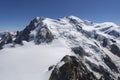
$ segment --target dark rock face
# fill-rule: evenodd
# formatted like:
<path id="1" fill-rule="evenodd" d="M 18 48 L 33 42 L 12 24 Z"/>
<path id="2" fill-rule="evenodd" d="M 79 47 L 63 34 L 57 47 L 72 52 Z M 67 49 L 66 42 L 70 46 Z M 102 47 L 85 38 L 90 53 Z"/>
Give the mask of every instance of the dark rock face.
<path id="1" fill-rule="evenodd" d="M 86 62 L 89 66 L 91 69 L 92 70 L 101 75 L 101 77 L 99 79 L 97 78 L 96 77 L 91 71 L 89 71 L 85 64 L 79 59 L 74 56 L 70 56 L 66 55 L 68 56 L 63 57 L 61 61 L 62 62 L 63 62 L 65 63 L 61 66 L 60 67 L 58 63 L 55 67 L 54 65 L 54 68 L 50 77 L 49 80 L 62 80 L 60 79 L 65 80 L 114 80 L 115 78 L 116 77 L 105 68 L 101 65 L 98 65 L 98 66 L 95 64 L 89 61 L 86 61 Z M 103 57 L 103 60 L 105 63 L 113 72 L 118 73 L 119 73 L 119 71 L 117 67 L 112 61 L 109 57 L 109 56 L 106 55 L 106 57 Z M 51 70 L 51 66 L 50 69 L 48 70 Z M 120 78 L 116 79 L 119 80 L 119 79 Z M 53 69 L 53 66 L 52 67 Z"/>
<path id="2" fill-rule="evenodd" d="M 108 42 L 106 38 L 102 40 L 104 41 L 103 42 L 102 46 L 105 47 L 107 46 Z"/>
<path id="3" fill-rule="evenodd" d="M 32 20 L 28 26 L 26 26 L 26 27 L 23 31 L 17 32 L 17 34 L 16 38 L 14 42 L 18 44 L 23 44 L 22 41 L 25 40 L 25 41 L 29 41 L 29 37 L 30 31 L 34 30 L 34 29 L 38 26 L 34 24 L 39 22 L 40 21 L 36 19 L 36 18 Z M 42 20 L 42 19 L 41 18 L 41 20 Z"/>
<path id="4" fill-rule="evenodd" d="M 76 25 L 80 24 L 77 20 L 69 17 L 66 18 L 68 18 L 70 23 L 72 23 Z"/>
<path id="5" fill-rule="evenodd" d="M 114 54 L 120 57 L 120 51 L 119 47 L 115 44 L 113 44 L 110 46 L 111 50 L 110 51 Z"/>
<path id="6" fill-rule="evenodd" d="M 100 65 L 98 66 L 97 65 L 89 61 L 86 61 L 86 62 L 90 66 L 91 69 L 96 72 L 102 75 L 101 78 L 99 80 L 114 80 L 114 75 L 112 75 L 107 69 L 104 68 L 103 66 Z M 114 66 L 114 68 L 115 70 L 114 71 L 116 70 L 118 72 L 117 68 L 115 69 L 116 66 L 112 63 L 111 62 L 106 62 L 106 64 L 110 66 L 110 68 L 112 68 L 113 69 L 113 66 Z M 110 64 L 111 64 L 111 65 Z M 113 65 L 112 64 L 113 64 Z M 112 76 L 112 77 L 111 77 Z"/>
<path id="7" fill-rule="evenodd" d="M 113 76 L 112 78 L 110 73 L 109 72 L 108 70 L 107 72 L 107 70 L 103 68 L 104 67 L 100 65 L 100 67 L 99 65 L 100 71 L 102 74 L 101 78 L 98 80 L 114 80 Z"/>
<path id="8" fill-rule="evenodd" d="M 92 32 L 83 30 L 82 29 L 81 33 L 88 38 L 90 38 L 94 39 L 100 43 L 102 45 L 100 46 L 106 47 L 108 45 L 109 41 L 110 40 L 105 37 L 105 36 L 98 34 L 94 29 Z M 98 46 L 98 45 L 97 44 L 97 46 Z"/>
<path id="9" fill-rule="evenodd" d="M 8 44 L 13 42 L 12 37 L 12 35 L 8 32 L 6 32 L 1 35 L 0 44 L 0 49 L 2 49 L 5 44 Z"/>
<path id="10" fill-rule="evenodd" d="M 86 61 L 86 62 L 90 67 L 93 71 L 101 73 L 101 71 L 99 67 L 100 66 L 98 66 L 95 64 L 87 60 Z"/>
<path id="11" fill-rule="evenodd" d="M 107 33 L 110 35 L 116 37 L 120 37 L 120 33 L 114 30 L 111 31 Z"/>
<path id="12" fill-rule="evenodd" d="M 109 39 L 114 43 L 116 43 L 116 41 L 112 39 Z"/>
<path id="13" fill-rule="evenodd" d="M 42 28 L 41 26 L 41 30 L 40 28 L 39 30 L 36 37 L 37 40 L 36 43 L 39 44 L 43 42 L 50 43 L 48 42 L 53 42 L 51 41 L 55 38 L 54 37 L 51 32 L 47 27 L 45 24 Z"/>
<path id="14" fill-rule="evenodd" d="M 120 77 L 118 77 L 118 80 L 120 80 Z"/>
<path id="15" fill-rule="evenodd" d="M 76 47 L 72 48 L 72 51 L 76 54 L 80 55 L 81 57 L 86 54 L 85 53 L 84 49 L 80 46 L 78 47 Z"/>
<path id="16" fill-rule="evenodd" d="M 113 27 L 114 26 L 110 26 L 105 28 L 100 29 L 100 31 L 103 31 L 101 32 L 106 31 Z"/>
<path id="17" fill-rule="evenodd" d="M 0 49 L 3 49 L 3 47 L 5 44 L 5 42 L 3 41 L 1 42 L 0 43 Z"/>
<path id="18" fill-rule="evenodd" d="M 62 66 L 56 65 L 53 71 L 52 72 L 51 76 L 50 76 L 49 80 L 98 80 L 94 75 L 94 74 L 87 69 L 87 68 L 80 60 L 73 56 L 68 56 L 68 55 L 64 57 L 61 61 L 62 62 L 63 60 L 64 64 Z"/>
<path id="19" fill-rule="evenodd" d="M 28 42 L 31 40 L 35 40 L 33 41 L 37 44 L 39 44 L 43 42 L 49 43 L 50 42 L 54 39 L 54 37 L 51 32 L 47 27 L 45 24 L 44 26 L 42 20 L 45 20 L 42 18 L 36 19 L 35 17 L 35 19 L 30 22 L 30 23 L 23 31 L 19 32 L 18 33 L 18 34 L 15 41 L 14 42 L 18 44 L 23 44 L 22 41 L 24 40 Z M 30 32 L 36 29 L 37 28 L 36 32 L 37 34 L 33 36 L 32 35 L 32 39 L 30 34 L 30 33 L 32 33 Z"/>
<path id="20" fill-rule="evenodd" d="M 119 69 L 118 71 L 117 67 L 112 61 L 110 57 L 106 55 L 107 56 L 103 58 L 104 61 L 107 66 L 112 70 L 117 73 L 119 73 Z"/>
<path id="21" fill-rule="evenodd" d="M 14 42 L 18 44 L 22 44 L 22 40 L 29 41 L 29 37 L 30 31 L 29 30 L 25 28 L 23 31 L 21 31 Z"/>

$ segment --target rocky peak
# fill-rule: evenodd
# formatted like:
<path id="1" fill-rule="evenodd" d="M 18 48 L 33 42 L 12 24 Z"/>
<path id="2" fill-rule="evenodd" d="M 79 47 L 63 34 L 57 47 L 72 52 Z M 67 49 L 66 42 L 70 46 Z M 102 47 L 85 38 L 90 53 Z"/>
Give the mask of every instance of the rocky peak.
<path id="1" fill-rule="evenodd" d="M 10 43 L 14 42 L 16 44 L 24 44 L 21 42 L 25 41 L 29 42 L 31 41 L 38 45 L 38 44 L 45 43 L 47 43 L 46 44 L 51 42 L 55 39 L 56 40 L 64 40 L 64 42 L 69 48 L 74 55 L 77 55 L 75 56 L 70 56 L 68 55 L 63 57 L 58 64 L 54 64 L 55 66 L 50 67 L 49 70 L 53 70 L 49 80 L 96 80 L 119 80 L 120 76 L 119 74 L 120 72 L 120 68 L 115 61 L 116 59 L 112 58 L 115 57 L 118 61 L 120 58 L 120 32 L 120 28 L 116 27 L 113 26 L 116 24 L 106 23 L 94 24 L 93 22 L 85 20 L 82 20 L 74 16 L 70 16 L 59 20 L 57 20 L 46 18 L 39 17 L 35 18 L 31 21 L 29 25 L 28 25 L 21 31 L 17 31 L 15 36 L 13 40 L 13 36 L 9 33 L 0 34 L 0 48 L 2 49 L 4 45 Z M 97 74 L 95 73 L 99 74 L 99 77 L 95 75 Z M 53 53 L 51 54 L 56 54 L 54 53 Z"/>
<path id="2" fill-rule="evenodd" d="M 5 44 L 8 44 L 13 42 L 13 37 L 16 35 L 13 35 L 9 32 L 3 32 L 5 33 L 1 33 L 0 36 L 0 49 L 2 49 Z"/>
<path id="3" fill-rule="evenodd" d="M 60 79 L 65 80 L 98 80 L 93 73 L 88 70 L 86 66 L 87 65 L 84 65 L 82 61 L 81 61 L 77 58 L 74 56 L 68 56 L 68 55 L 62 58 L 64 59 L 61 60 L 61 64 L 63 62 L 65 63 L 63 65 L 59 65 L 60 63 L 57 65 L 55 67 L 52 72 L 51 76 L 50 76 L 49 80 L 62 80 Z"/>
<path id="4" fill-rule="evenodd" d="M 28 41 L 35 40 L 33 41 L 37 44 L 40 44 L 42 42 L 47 42 L 47 43 L 52 41 L 53 40 L 53 36 L 51 32 L 48 28 L 46 24 L 43 23 L 43 20 L 46 18 L 38 17 L 34 19 L 33 19 L 27 27 L 22 31 L 20 33 L 17 37 L 15 41 L 15 43 L 22 44 L 23 39 L 24 40 L 30 42 Z"/>

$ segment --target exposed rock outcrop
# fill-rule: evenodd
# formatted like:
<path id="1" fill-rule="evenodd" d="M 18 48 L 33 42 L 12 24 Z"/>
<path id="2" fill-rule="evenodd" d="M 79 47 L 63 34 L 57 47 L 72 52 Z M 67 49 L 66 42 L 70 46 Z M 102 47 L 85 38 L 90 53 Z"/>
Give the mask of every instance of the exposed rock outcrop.
<path id="1" fill-rule="evenodd" d="M 113 75 L 106 69 L 101 65 L 96 65 L 96 64 L 91 62 L 87 60 L 86 61 L 86 62 L 93 71 L 95 71 L 95 72 L 100 74 L 101 76 L 99 80 L 114 80 L 114 77 L 116 76 Z M 112 71 L 113 68 L 114 71 L 118 73 L 119 72 L 115 64 L 110 61 L 111 59 L 109 61 L 108 57 L 109 56 L 105 57 L 105 61 L 106 65 L 108 65 Z M 108 61 L 108 62 L 107 63 L 107 61 Z M 118 80 L 119 80 L 119 79 L 118 78 Z"/>
<path id="2" fill-rule="evenodd" d="M 108 55 L 105 56 L 107 57 L 103 57 L 103 59 L 106 65 L 113 71 L 117 73 L 119 73 L 119 71 L 117 67 Z"/>
<path id="3" fill-rule="evenodd" d="M 52 73 L 49 80 L 117 80 L 117 76 L 119 80 L 120 80 L 120 71 L 120 67 L 116 64 L 118 63 L 113 61 L 118 60 L 119 60 L 120 56 L 120 41 L 119 43 L 120 37 L 120 28 L 114 26 L 116 26 L 116 25 L 109 23 L 94 23 L 90 21 L 84 20 L 82 20 L 76 17 L 72 16 L 69 17 L 66 17 L 58 20 L 47 18 L 38 17 L 32 20 L 29 25 L 24 28 L 23 30 L 15 32 L 15 35 L 10 34 L 12 33 L 7 32 L 0 34 L 0 49 L 2 49 L 11 46 L 11 43 L 15 48 L 15 44 L 19 44 L 24 45 L 24 41 L 37 44 L 38 45 L 43 43 L 47 44 L 52 42 L 55 38 L 56 42 L 57 40 L 62 44 L 60 45 L 53 43 L 54 45 L 58 47 L 63 48 L 67 46 L 67 49 L 70 50 L 71 48 L 72 52 L 70 52 L 76 56 L 66 56 L 57 64 L 52 66 L 47 70 L 52 71 Z M 118 58 L 116 59 L 112 59 L 113 57 Z M 95 73 L 99 74 L 96 76 Z"/>
<path id="4" fill-rule="evenodd" d="M 45 19 L 43 18 L 37 18 L 33 19 L 30 23 L 23 31 L 19 32 L 19 33 L 16 38 L 14 42 L 18 44 L 23 44 L 22 41 L 24 40 L 28 42 L 32 40 L 37 44 L 39 44 L 43 42 L 44 44 L 44 42 L 48 43 L 52 41 L 54 38 L 54 37 L 51 32 L 48 28 L 46 24 L 45 26 L 42 21 Z M 33 35 L 32 32 L 35 32 Z"/>
<path id="5" fill-rule="evenodd" d="M 47 25 L 45 25 L 40 28 L 42 29 L 39 29 L 38 33 L 37 31 L 36 39 L 36 43 L 39 44 L 44 42 L 48 43 L 52 41 L 54 38 L 53 34 L 51 32 L 46 26 Z"/>
<path id="6" fill-rule="evenodd" d="M 105 47 L 107 46 L 108 42 L 108 41 L 105 37 L 103 40 L 102 46 Z"/>
<path id="7" fill-rule="evenodd" d="M 65 63 L 63 65 L 59 65 L 59 64 L 55 66 L 54 70 L 53 70 L 49 80 L 62 80 L 60 79 L 65 80 L 98 80 L 93 73 L 88 70 L 86 66 L 87 65 L 84 65 L 82 61 L 81 61 L 77 58 L 74 56 L 67 56 L 69 55 L 66 56 L 60 61 Z"/>
<path id="8" fill-rule="evenodd" d="M 120 57 L 120 49 L 116 44 L 112 44 L 110 47 L 110 51 L 114 54 Z"/>
<path id="9" fill-rule="evenodd" d="M 84 57 L 82 56 L 86 54 L 86 53 L 84 49 L 80 46 L 78 47 L 76 47 L 72 48 L 72 51 L 76 54 L 77 54 L 82 57 Z"/>
<path id="10" fill-rule="evenodd" d="M 8 32 L 3 32 L 5 33 L 1 34 L 0 39 L 1 37 L 0 42 L 0 49 L 2 49 L 5 44 L 8 44 L 13 42 L 13 40 L 12 36 L 13 38 L 12 34 L 11 34 Z"/>

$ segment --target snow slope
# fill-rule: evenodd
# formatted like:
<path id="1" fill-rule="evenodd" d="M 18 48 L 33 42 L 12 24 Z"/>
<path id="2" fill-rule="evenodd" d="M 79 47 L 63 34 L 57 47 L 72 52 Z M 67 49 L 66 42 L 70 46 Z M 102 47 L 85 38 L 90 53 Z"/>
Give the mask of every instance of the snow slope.
<path id="1" fill-rule="evenodd" d="M 56 40 L 58 41 L 54 40 L 52 44 L 47 45 L 47 44 L 36 45 L 32 42 L 28 42 L 30 43 L 24 41 L 24 46 L 19 46 L 15 48 L 8 48 L 0 50 L 0 80 L 48 80 L 50 76 L 51 71 L 48 71 L 48 67 L 52 65 L 57 64 L 63 56 L 70 54 L 70 50 L 66 47 L 65 46 L 67 45 L 63 44 L 63 41 L 61 40 Z"/>
<path id="2" fill-rule="evenodd" d="M 82 59 L 81 63 L 82 62 L 87 66 L 88 70 L 94 74 L 98 79 L 98 80 L 103 77 L 106 80 L 110 79 L 111 80 L 117 80 L 120 75 L 120 66 L 117 64 L 120 64 L 120 53 L 119 55 L 120 49 L 120 27 L 115 24 L 111 22 L 98 23 L 94 23 L 90 21 L 80 19 L 74 16 L 63 17 L 65 18 L 56 19 L 44 18 L 38 17 L 32 20 L 28 26 L 23 30 L 19 32 L 16 32 L 14 36 L 13 34 L 12 36 L 12 40 L 8 38 L 12 35 L 10 33 L 7 33 L 3 35 L 1 33 L 0 40 L 0 49 L 1 47 L 0 54 L 0 80 L 49 80 L 51 74 L 53 69 L 48 71 L 48 68 L 52 65 L 56 65 L 56 64 L 60 67 L 62 67 L 65 63 L 66 62 L 61 62 L 61 59 L 66 55 L 72 55 L 79 59 Z M 9 41 L 10 40 L 13 42 L 8 43 Z"/>

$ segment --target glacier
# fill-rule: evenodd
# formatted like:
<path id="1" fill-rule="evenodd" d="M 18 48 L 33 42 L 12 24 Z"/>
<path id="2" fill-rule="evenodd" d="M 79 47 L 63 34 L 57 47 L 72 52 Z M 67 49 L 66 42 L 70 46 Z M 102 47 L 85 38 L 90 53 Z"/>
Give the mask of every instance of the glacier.
<path id="1" fill-rule="evenodd" d="M 64 18 L 54 19 L 48 18 L 38 17 L 32 20 L 29 25 L 26 26 L 23 30 L 14 32 L 6 32 L 0 33 L 0 80 L 120 80 L 120 27 L 114 23 L 113 22 L 95 23 L 91 21 L 85 20 L 83 20 L 75 16 L 69 16 Z"/>

